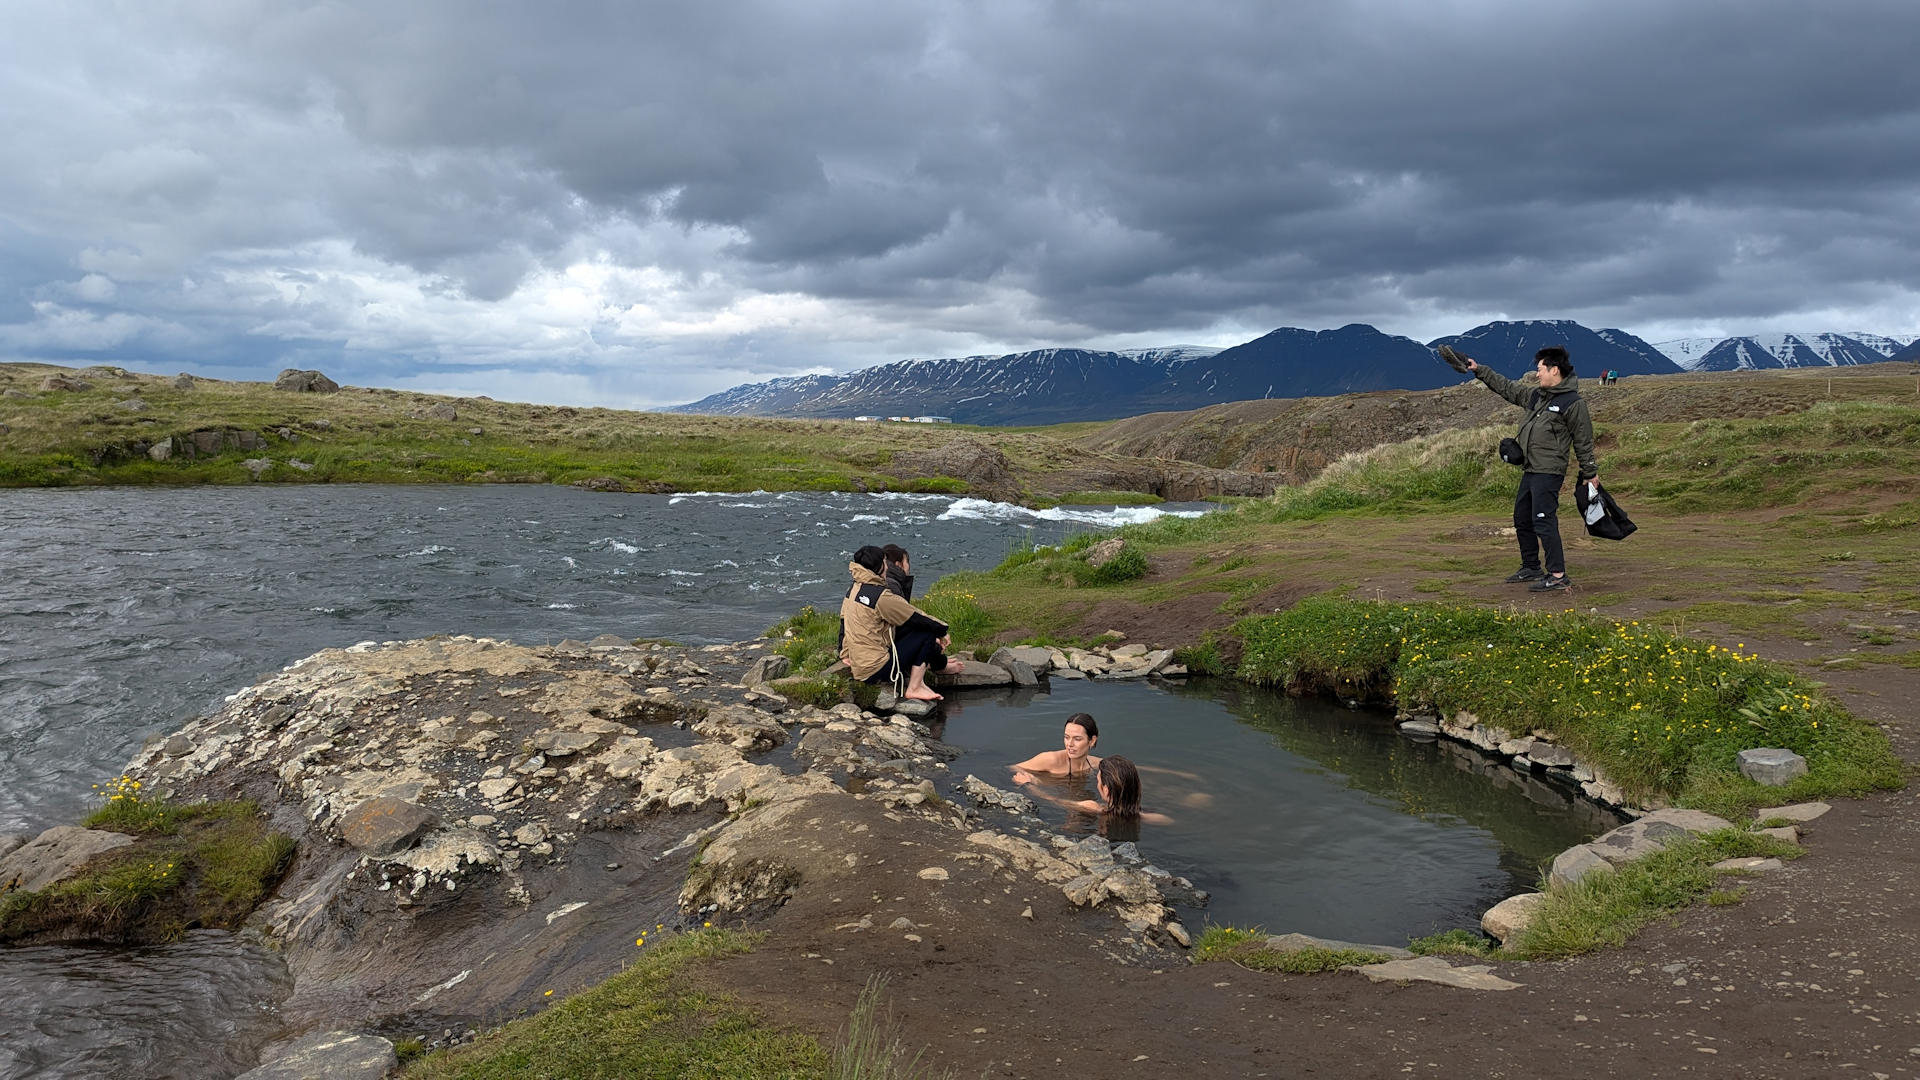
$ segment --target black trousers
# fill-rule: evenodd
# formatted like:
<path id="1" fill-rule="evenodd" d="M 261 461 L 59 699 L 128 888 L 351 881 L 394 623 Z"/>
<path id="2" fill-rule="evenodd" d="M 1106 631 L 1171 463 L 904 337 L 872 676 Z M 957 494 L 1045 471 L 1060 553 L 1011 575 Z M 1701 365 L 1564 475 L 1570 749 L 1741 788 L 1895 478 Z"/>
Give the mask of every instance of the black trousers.
<path id="1" fill-rule="evenodd" d="M 871 684 L 891 683 L 904 686 L 912 668 L 926 663 L 929 673 L 943 671 L 947 665 L 947 658 L 938 644 L 938 638 L 932 631 L 903 628 L 895 631 L 894 648 L 895 658 L 865 681 Z"/>
<path id="2" fill-rule="evenodd" d="M 1524 474 L 1515 500 L 1514 523 L 1523 567 L 1538 570 L 1542 568 L 1541 553 L 1544 549 L 1545 572 L 1552 576 L 1565 573 L 1564 553 L 1557 520 L 1558 495 L 1564 481 L 1563 475 L 1528 472 Z"/>

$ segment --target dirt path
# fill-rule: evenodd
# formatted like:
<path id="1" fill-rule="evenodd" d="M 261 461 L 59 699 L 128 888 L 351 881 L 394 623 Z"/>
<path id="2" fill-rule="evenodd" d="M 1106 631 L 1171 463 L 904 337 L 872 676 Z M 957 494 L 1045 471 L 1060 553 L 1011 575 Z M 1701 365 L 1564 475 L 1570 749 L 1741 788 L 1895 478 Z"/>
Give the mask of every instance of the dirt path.
<path id="1" fill-rule="evenodd" d="M 1920 794 L 1910 791 L 1836 803 L 1833 812 L 1804 830 L 1809 857 L 1751 881 L 1741 904 L 1694 908 L 1609 952 L 1564 962 L 1496 965 L 1496 972 L 1523 985 L 1505 993 L 1372 984 L 1353 974 L 1283 977 L 1124 948 L 1112 920 L 1034 896 L 942 908 L 908 859 L 867 879 L 876 931 L 847 931 L 847 898 L 792 903 L 762 924 L 771 936 L 757 952 L 710 968 L 706 977 L 778 1018 L 831 1040 L 869 976 L 884 973 L 903 1040 L 958 1077 L 1374 1076 L 1815 1078 L 1920 1076 Z M 1817 528 L 1792 541 L 1755 518 L 1674 521 L 1622 545 L 1572 544 L 1568 558 L 1579 590 L 1542 599 L 1497 582 L 1514 560 L 1494 521 L 1428 518 L 1396 522 L 1324 522 L 1278 530 L 1257 561 L 1292 571 L 1237 611 L 1221 611 L 1224 594 L 1202 594 L 1147 610 L 1112 601 L 1083 604 L 1080 626 L 1169 644 L 1340 583 L 1387 600 L 1434 599 L 1595 610 L 1613 617 L 1658 619 L 1723 601 L 1744 630 L 1700 619 L 1680 627 L 1815 671 L 1854 712 L 1885 727 L 1905 760 L 1920 760 L 1913 706 L 1920 701 L 1920 667 L 1855 660 L 1861 652 L 1899 655 L 1913 650 L 1920 623 L 1906 588 L 1910 558 L 1892 541 L 1826 538 Z M 1858 596 L 1783 615 L 1763 610 L 1767 589 Z M 1801 553 L 1838 544 L 1859 550 L 1828 562 Z M 915 921 L 917 942 L 886 928 L 898 916 Z M 1178 576 L 1179 556 L 1156 562 L 1156 576 Z"/>

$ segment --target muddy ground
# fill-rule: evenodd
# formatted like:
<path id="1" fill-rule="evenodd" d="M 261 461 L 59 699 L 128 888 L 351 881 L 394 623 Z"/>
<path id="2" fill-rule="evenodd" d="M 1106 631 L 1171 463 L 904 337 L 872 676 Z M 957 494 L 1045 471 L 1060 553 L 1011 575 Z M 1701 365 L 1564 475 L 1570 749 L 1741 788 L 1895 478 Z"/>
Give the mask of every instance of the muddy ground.
<path id="1" fill-rule="evenodd" d="M 1355 975 L 1282 976 L 1115 948 L 1112 919 L 1037 896 L 954 904 L 909 855 L 863 872 L 858 895 L 806 894 L 757 925 L 771 933 L 755 953 L 705 968 L 701 978 L 763 1008 L 768 1016 L 832 1040 L 869 977 L 884 974 L 902 1038 L 955 1077 L 1375 1076 L 1816 1078 L 1920 1076 L 1920 799 L 1913 790 L 1836 803 L 1833 812 L 1805 829 L 1806 858 L 1749 882 L 1743 903 L 1696 907 L 1644 931 L 1624 948 L 1563 962 L 1495 965 L 1495 973 L 1523 985 L 1507 993 L 1373 984 Z M 1747 572 L 1739 551 L 1765 541 L 1766 524 L 1758 515 L 1647 522 L 1647 537 L 1609 546 L 1582 538 L 1568 546 L 1575 593 L 1538 597 L 1498 582 L 1516 560 L 1495 519 L 1368 521 L 1364 544 L 1338 535 L 1350 521 L 1295 527 L 1272 540 L 1295 574 L 1240 607 L 1208 594 L 1148 610 L 1113 601 L 1081 605 L 1079 631 L 1120 630 L 1135 640 L 1178 645 L 1247 613 L 1283 607 L 1304 595 L 1341 585 L 1387 600 L 1451 599 L 1554 610 L 1576 607 L 1620 618 L 1651 618 L 1723 592 Z M 1920 760 L 1920 731 L 1911 715 L 1920 696 L 1920 669 L 1909 663 L 1830 663 L 1859 613 L 1833 612 L 1828 633 L 1816 617 L 1767 633 L 1696 622 L 1680 628 L 1807 668 L 1858 714 L 1884 726 L 1905 760 Z M 1903 609 L 1871 614 L 1896 628 L 1881 654 L 1913 649 L 1920 613 Z M 1816 588 L 1846 588 L 1857 566 L 1815 567 Z M 917 924 L 913 931 L 885 929 L 899 916 Z M 869 912 L 874 930 L 844 928 Z M 1183 567 L 1160 563 L 1154 574 L 1177 576 Z"/>

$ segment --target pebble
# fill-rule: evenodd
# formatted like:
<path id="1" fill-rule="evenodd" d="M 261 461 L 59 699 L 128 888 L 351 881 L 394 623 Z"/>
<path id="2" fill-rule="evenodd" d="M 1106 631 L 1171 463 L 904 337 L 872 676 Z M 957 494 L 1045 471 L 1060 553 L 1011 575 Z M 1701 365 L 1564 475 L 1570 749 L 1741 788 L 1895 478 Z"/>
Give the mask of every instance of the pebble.
<path id="1" fill-rule="evenodd" d="M 949 879 L 948 871 L 940 867 L 929 867 L 919 871 L 917 876 L 923 880 L 936 881 L 945 881 Z"/>

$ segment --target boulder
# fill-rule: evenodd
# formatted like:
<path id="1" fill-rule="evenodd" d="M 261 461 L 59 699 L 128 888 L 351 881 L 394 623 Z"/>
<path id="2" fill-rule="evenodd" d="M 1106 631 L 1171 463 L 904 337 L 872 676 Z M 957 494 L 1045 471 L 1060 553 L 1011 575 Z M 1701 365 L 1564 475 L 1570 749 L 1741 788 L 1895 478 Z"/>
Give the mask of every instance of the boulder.
<path id="1" fill-rule="evenodd" d="M 340 389 L 339 385 L 318 370 L 303 370 L 289 368 L 282 371 L 275 381 L 274 388 L 281 391 L 334 393 Z"/>
<path id="2" fill-rule="evenodd" d="M 1527 752 L 1527 756 L 1535 763 L 1547 767 L 1571 767 L 1575 762 L 1574 755 L 1563 746 L 1547 742 L 1536 740 Z"/>
<path id="3" fill-rule="evenodd" d="M 0 887 L 18 881 L 13 887 L 22 892 L 38 891 L 63 879 L 94 856 L 134 843 L 135 837 L 120 833 L 69 826 L 56 826 L 18 847 L 10 854 L 0 859 Z"/>
<path id="4" fill-rule="evenodd" d="M 272 1060 L 242 1074 L 236 1080 L 380 1080 L 398 1067 L 394 1045 L 384 1038 L 341 1031 L 333 1031 L 305 1036 L 281 1049 Z"/>
<path id="5" fill-rule="evenodd" d="M 961 688 L 1007 686 L 1014 682 L 1014 676 L 1006 669 L 990 663 L 968 660 L 958 674 L 947 672 L 931 673 L 928 678 L 929 683 L 944 688 Z"/>
<path id="6" fill-rule="evenodd" d="M 1119 556 L 1125 546 L 1125 541 L 1117 537 L 1112 537 L 1095 544 L 1086 551 L 1085 560 L 1090 567 L 1097 568 L 1103 567 Z"/>
<path id="7" fill-rule="evenodd" d="M 989 662 L 1004 665 L 1005 659 L 1018 660 L 1025 663 L 1037 673 L 1043 673 L 1053 667 L 1055 652 L 1048 648 L 1033 646 L 1002 646 L 989 658 Z"/>
<path id="8" fill-rule="evenodd" d="M 184 372 L 178 374 L 172 381 L 173 388 L 183 390 L 189 390 L 195 387 L 197 380 L 193 375 Z"/>
<path id="9" fill-rule="evenodd" d="M 457 409 L 452 404 L 440 403 L 434 405 L 427 409 L 425 414 L 427 418 L 442 421 L 454 421 L 458 419 Z"/>
<path id="10" fill-rule="evenodd" d="M 341 834 L 348 844 L 372 857 L 383 858 L 398 854 L 414 846 L 438 821 L 435 815 L 414 803 L 388 796 L 376 796 L 357 805 L 340 819 Z"/>
<path id="11" fill-rule="evenodd" d="M 747 706 L 725 706 L 712 710 L 693 726 L 693 730 L 704 737 L 726 743 L 735 749 L 745 752 L 758 752 L 770 749 L 787 741 L 786 728 L 769 715 Z"/>
<path id="12" fill-rule="evenodd" d="M 42 391 L 84 391 L 90 388 L 90 384 L 82 379 L 58 375 L 49 375 L 42 380 L 39 387 Z"/>
<path id="13" fill-rule="evenodd" d="M 137 396 L 117 402 L 117 407 L 128 411 L 139 412 L 148 411 L 150 407 L 147 402 Z"/>
<path id="14" fill-rule="evenodd" d="M 742 677 L 742 683 L 747 686 L 756 686 L 786 677 L 791 670 L 791 660 L 787 657 L 777 653 L 759 657 Z"/>
<path id="15" fill-rule="evenodd" d="M 1541 893 L 1523 893 L 1505 899 L 1483 914 L 1480 924 L 1484 931 L 1504 943 L 1527 928 L 1537 916 L 1547 897 Z"/>
<path id="16" fill-rule="evenodd" d="M 1556 857 L 1549 873 L 1550 886 L 1563 887 L 1573 885 L 1590 873 L 1602 871 L 1611 872 L 1614 866 L 1604 858 L 1589 845 L 1582 844 L 1568 849 Z"/>
<path id="17" fill-rule="evenodd" d="M 169 460 L 172 455 L 172 440 L 168 438 L 163 438 L 148 449 L 147 453 L 150 459 L 157 462 L 163 462 Z"/>
<path id="18" fill-rule="evenodd" d="M 0 834 L 0 857 L 6 856 L 19 848 L 32 839 L 32 834 L 25 832 L 5 832 Z"/>
<path id="19" fill-rule="evenodd" d="M 1769 786 L 1782 786 L 1809 771 L 1804 757 L 1789 750 L 1778 748 L 1755 748 L 1740 751 L 1737 756 L 1739 769 L 1742 774 L 1759 783 Z"/>

